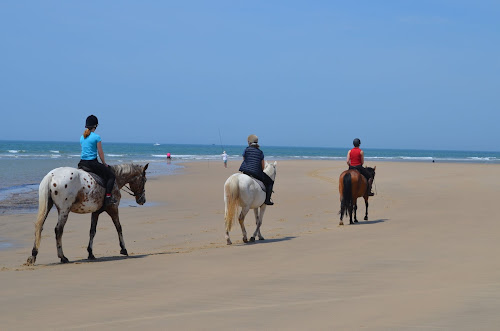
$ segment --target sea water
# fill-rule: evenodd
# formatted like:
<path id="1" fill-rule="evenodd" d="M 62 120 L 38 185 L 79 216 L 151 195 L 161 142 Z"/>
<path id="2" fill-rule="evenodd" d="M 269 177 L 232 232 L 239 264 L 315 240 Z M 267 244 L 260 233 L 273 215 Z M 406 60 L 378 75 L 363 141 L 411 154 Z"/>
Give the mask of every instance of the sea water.
<path id="1" fill-rule="evenodd" d="M 45 175 L 52 169 L 65 166 L 76 167 L 80 159 L 80 142 L 43 142 L 21 141 L 0 141 L 0 214 L 11 213 L 35 213 L 38 206 L 38 185 Z M 222 162 L 221 154 L 224 149 L 227 153 L 229 161 L 242 160 L 241 154 L 246 146 L 195 145 L 167 144 L 110 143 L 106 142 L 103 146 L 107 164 L 133 163 L 142 164 L 149 163 L 148 176 L 167 175 L 174 175 L 183 171 L 182 163 L 194 161 L 211 162 Z M 439 151 L 433 150 L 412 150 L 372 149 L 364 148 L 366 161 L 445 162 L 490 163 L 500 163 L 500 152 Z M 304 147 L 292 147 L 262 146 L 266 160 L 301 159 L 330 160 L 345 160 L 348 148 Z M 166 154 L 171 152 L 172 158 L 171 162 L 167 162 Z"/>

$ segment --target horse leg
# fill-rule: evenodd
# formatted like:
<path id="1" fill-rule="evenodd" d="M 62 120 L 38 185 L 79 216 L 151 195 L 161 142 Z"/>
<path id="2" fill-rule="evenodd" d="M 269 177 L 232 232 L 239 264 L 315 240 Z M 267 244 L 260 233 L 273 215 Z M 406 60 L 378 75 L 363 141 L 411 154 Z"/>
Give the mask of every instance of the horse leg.
<path id="1" fill-rule="evenodd" d="M 122 233 L 122 228 L 119 219 L 118 209 L 117 207 L 113 207 L 107 211 L 110 216 L 111 217 L 117 231 L 119 239 L 120 247 L 121 247 L 120 254 L 127 256 L 128 256 L 128 253 L 126 249 Z"/>
<path id="2" fill-rule="evenodd" d="M 365 204 L 366 210 L 364 220 L 368 220 L 368 206 L 369 206 L 368 202 L 368 198 L 365 198 Z"/>
<path id="3" fill-rule="evenodd" d="M 53 205 L 53 201 L 50 198 L 47 202 L 47 207 L 41 214 L 39 213 L 37 221 L 35 225 L 35 238 L 34 245 L 32 250 L 32 254 L 27 260 L 26 265 L 34 265 L 40 244 L 41 240 L 41 231 L 42 233 L 44 223 Z"/>
<path id="4" fill-rule="evenodd" d="M 69 209 L 67 210 L 59 210 L 58 221 L 58 222 L 55 228 L 56 243 L 57 247 L 58 256 L 60 259 L 62 264 L 63 263 L 67 263 L 70 261 L 64 256 L 62 246 L 62 237 L 65 224 L 68 218 L 69 213 Z"/>
<path id="5" fill-rule="evenodd" d="M 260 229 L 263 222 L 263 219 L 264 213 L 266 209 L 266 205 L 264 203 L 264 205 L 260 207 L 259 220 L 258 231 L 258 236 L 259 240 L 265 240 L 265 239 L 261 234 Z"/>
<path id="6" fill-rule="evenodd" d="M 98 220 L 100 213 L 98 212 L 93 212 L 91 218 L 91 225 L 89 237 L 89 243 L 87 248 L 88 254 L 88 259 L 90 260 L 94 260 L 96 259 L 94 255 L 93 254 L 93 242 L 96 232 L 96 231 Z"/>
<path id="7" fill-rule="evenodd" d="M 353 217 L 353 204 L 351 203 L 348 207 L 348 211 L 350 219 L 350 224 L 353 224 L 352 215 Z"/>
<path id="8" fill-rule="evenodd" d="M 262 220 L 266 207 L 266 205 L 264 205 L 260 208 L 260 212 L 259 213 L 259 208 L 255 208 L 254 211 L 256 223 L 256 229 L 253 235 L 250 239 L 251 243 L 255 241 L 255 237 L 258 236 L 259 240 L 264 240 L 264 238 L 261 234 L 260 232 L 260 228 L 262 224 Z"/>
<path id="9" fill-rule="evenodd" d="M 353 210 L 354 208 L 354 222 L 357 223 L 358 223 L 357 216 L 357 211 L 358 207 L 357 206 L 357 201 L 354 205 Z"/>
<path id="10" fill-rule="evenodd" d="M 247 207 L 242 208 L 242 209 L 238 219 L 240 226 L 242 230 L 243 238 L 243 242 L 246 243 L 248 242 L 246 228 L 245 230 L 244 221 L 245 217 L 249 210 L 249 208 Z"/>

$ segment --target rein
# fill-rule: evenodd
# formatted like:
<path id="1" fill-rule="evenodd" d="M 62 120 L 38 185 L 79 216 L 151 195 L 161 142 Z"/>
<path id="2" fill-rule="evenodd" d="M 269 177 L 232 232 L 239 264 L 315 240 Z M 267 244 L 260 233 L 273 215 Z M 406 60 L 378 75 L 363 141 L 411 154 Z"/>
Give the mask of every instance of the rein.
<path id="1" fill-rule="evenodd" d="M 122 190 L 130 195 L 136 197 L 134 196 L 139 196 L 139 194 L 133 193 L 131 189 L 126 185 L 123 185 L 125 186 L 120 189 Z M 143 193 L 142 191 L 141 195 L 143 194 L 145 190 L 143 190 Z M 128 190 L 123 189 L 125 188 Z"/>

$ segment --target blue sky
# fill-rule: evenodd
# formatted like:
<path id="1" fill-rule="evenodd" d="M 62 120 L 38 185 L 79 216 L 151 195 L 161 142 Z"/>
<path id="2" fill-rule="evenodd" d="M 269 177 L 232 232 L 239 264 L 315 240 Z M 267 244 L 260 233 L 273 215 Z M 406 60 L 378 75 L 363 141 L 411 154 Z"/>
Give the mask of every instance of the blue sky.
<path id="1" fill-rule="evenodd" d="M 336 147 L 350 146 L 354 137 L 360 137 L 365 148 L 499 150 L 500 87 L 500 5 L 498 1 L 423 0 L 413 1 L 255 1 L 0 1 L 0 106 L 2 119 L 1 140 L 36 140 L 77 141 L 82 133 L 86 116 L 93 113 L 101 120 L 98 130 L 104 142 L 219 143 L 219 129 L 224 144 L 244 145 L 247 135 L 257 133 L 262 145 Z"/>

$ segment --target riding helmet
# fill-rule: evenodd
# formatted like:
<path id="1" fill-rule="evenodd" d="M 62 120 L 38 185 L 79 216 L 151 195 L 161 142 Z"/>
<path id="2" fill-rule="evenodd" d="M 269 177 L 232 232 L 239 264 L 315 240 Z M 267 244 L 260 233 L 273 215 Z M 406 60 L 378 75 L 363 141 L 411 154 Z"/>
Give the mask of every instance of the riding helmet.
<path id="1" fill-rule="evenodd" d="M 248 136 L 247 140 L 249 145 L 256 144 L 258 143 L 258 137 L 256 135 L 252 134 Z"/>
<path id="2" fill-rule="evenodd" d="M 91 115 L 87 117 L 85 126 L 86 128 L 90 128 L 97 127 L 98 124 L 98 120 L 96 116 L 92 115 Z"/>
<path id="3" fill-rule="evenodd" d="M 360 139 L 359 138 L 355 138 L 353 141 L 353 145 L 356 147 L 359 147 L 361 143 Z"/>

